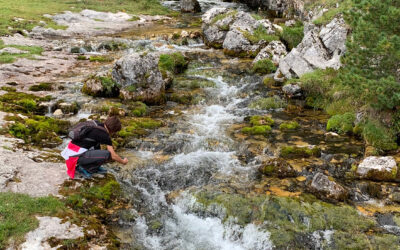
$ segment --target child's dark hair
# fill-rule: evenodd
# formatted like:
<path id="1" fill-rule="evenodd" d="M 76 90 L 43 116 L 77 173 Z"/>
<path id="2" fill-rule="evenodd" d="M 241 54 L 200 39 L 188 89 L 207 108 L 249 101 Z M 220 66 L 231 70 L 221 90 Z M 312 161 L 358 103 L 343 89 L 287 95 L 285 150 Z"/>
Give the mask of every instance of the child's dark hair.
<path id="1" fill-rule="evenodd" d="M 104 123 L 107 128 L 111 134 L 115 133 L 121 130 L 121 123 L 118 117 L 116 116 L 111 116 L 106 119 L 105 123 Z"/>

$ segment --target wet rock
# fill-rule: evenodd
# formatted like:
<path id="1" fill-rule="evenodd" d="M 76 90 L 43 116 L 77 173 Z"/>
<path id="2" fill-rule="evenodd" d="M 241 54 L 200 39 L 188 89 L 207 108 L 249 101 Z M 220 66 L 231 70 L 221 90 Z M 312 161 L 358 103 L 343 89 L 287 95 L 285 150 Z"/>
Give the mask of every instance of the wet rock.
<path id="1" fill-rule="evenodd" d="M 259 169 L 260 172 L 265 175 L 269 176 L 273 176 L 281 178 L 293 177 L 297 177 L 297 173 L 291 165 L 283 159 L 277 158 L 279 159 L 271 159 L 264 163 L 262 165 Z"/>
<path id="2" fill-rule="evenodd" d="M 160 71 L 158 66 L 159 56 L 153 53 L 147 54 L 142 54 L 134 53 L 121 58 L 115 64 L 112 71 L 112 79 L 121 86 L 120 95 L 124 100 L 135 100 L 150 103 L 158 103 L 162 101 L 165 90 L 165 82 Z"/>
<path id="3" fill-rule="evenodd" d="M 275 79 L 281 81 L 285 78 L 289 79 L 292 78 L 299 77 L 306 73 L 311 72 L 316 69 L 332 68 L 337 69 L 341 67 L 340 58 L 346 50 L 345 45 L 348 29 L 343 18 L 334 18 L 331 22 L 321 29 L 317 27 L 313 26 L 309 28 L 310 30 L 305 29 L 305 35 L 301 43 L 295 48 L 284 58 L 280 62 L 279 67 L 275 75 Z"/>
<path id="4" fill-rule="evenodd" d="M 340 136 L 338 136 L 340 135 L 334 132 L 328 132 L 326 133 L 325 134 L 325 139 L 328 140 L 332 141 L 335 140 L 339 139 Z"/>
<path id="5" fill-rule="evenodd" d="M 301 97 L 302 95 L 302 90 L 300 86 L 296 84 L 288 84 L 282 87 L 282 91 L 288 96 L 291 98 L 296 97 Z"/>
<path id="6" fill-rule="evenodd" d="M 400 192 L 394 192 L 393 194 L 392 192 L 391 199 L 391 200 L 395 202 L 400 203 Z"/>
<path id="7" fill-rule="evenodd" d="M 311 183 L 310 186 L 310 190 L 316 195 L 322 198 L 325 198 L 332 201 L 341 201 L 346 199 L 348 195 L 348 192 L 344 187 L 332 180 L 327 176 L 321 173 L 317 173 L 313 178 Z"/>
<path id="8" fill-rule="evenodd" d="M 382 181 L 390 181 L 395 179 L 397 174 L 398 168 L 396 162 L 394 158 L 390 156 L 382 157 L 371 156 L 366 158 L 361 162 L 357 168 L 356 174 L 361 178 L 369 179 L 373 180 Z"/>
<path id="9" fill-rule="evenodd" d="M 62 118 L 64 114 L 62 110 L 60 109 L 56 109 L 58 110 L 55 110 L 54 114 L 53 112 L 54 117 L 58 118 Z"/>
<path id="10" fill-rule="evenodd" d="M 180 0 L 181 10 L 181 12 L 193 12 L 191 13 L 201 12 L 201 8 L 199 2 L 196 0 Z"/>
<path id="11" fill-rule="evenodd" d="M 260 60 L 265 59 L 270 59 L 274 64 L 278 65 L 281 59 L 285 57 L 287 55 L 287 51 L 285 46 L 282 42 L 278 41 L 272 41 L 264 48 L 260 51 L 256 57 L 253 62 L 253 64 Z"/>

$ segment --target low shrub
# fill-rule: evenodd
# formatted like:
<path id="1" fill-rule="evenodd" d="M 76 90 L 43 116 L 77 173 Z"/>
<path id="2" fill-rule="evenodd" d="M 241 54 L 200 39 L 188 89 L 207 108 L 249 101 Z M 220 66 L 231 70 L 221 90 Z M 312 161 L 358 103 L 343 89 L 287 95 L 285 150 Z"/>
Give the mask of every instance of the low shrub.
<path id="1" fill-rule="evenodd" d="M 268 74 L 272 73 L 276 71 L 276 67 L 274 63 L 271 60 L 267 59 L 263 59 L 258 61 L 253 65 L 252 70 L 254 73 L 263 74 Z"/>

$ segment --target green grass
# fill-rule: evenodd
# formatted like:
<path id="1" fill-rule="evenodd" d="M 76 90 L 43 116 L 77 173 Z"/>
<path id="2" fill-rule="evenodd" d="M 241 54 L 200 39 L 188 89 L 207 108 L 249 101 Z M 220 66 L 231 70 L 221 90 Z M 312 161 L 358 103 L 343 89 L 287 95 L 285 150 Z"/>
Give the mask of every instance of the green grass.
<path id="1" fill-rule="evenodd" d="M 263 59 L 258 61 L 253 65 L 252 70 L 254 73 L 263 74 L 268 74 L 272 73 L 276 71 L 276 67 L 274 63 L 271 60 L 267 59 Z"/>
<path id="2" fill-rule="evenodd" d="M 340 115 L 335 115 L 331 117 L 328 121 L 327 126 L 327 130 L 330 131 L 335 131 L 341 134 L 348 133 L 352 132 L 353 130 L 355 118 L 356 118 L 354 113 L 348 113 L 350 112 Z"/>
<path id="3" fill-rule="evenodd" d="M 116 1 L 112 0 L 105 0 L 101 1 L 95 0 L 59 0 L 55 1 L 49 0 L 16 0 L 12 1 L 8 0 L 0 0 L 1 11 L 0 20 L 0 36 L 14 33 L 25 29 L 30 31 L 33 27 L 37 26 L 39 21 L 44 20 L 48 25 L 48 27 L 57 28 L 64 28 L 57 25 L 50 20 L 43 17 L 43 14 L 53 14 L 62 12 L 67 10 L 72 11 L 80 11 L 84 9 L 90 9 L 98 11 L 115 12 L 124 11 L 130 14 L 167 15 L 176 15 L 176 14 L 160 4 L 159 0 L 120 0 Z M 14 17 L 23 18 L 25 21 L 15 21 Z M 13 30 L 7 28 L 12 26 Z"/>
<path id="4" fill-rule="evenodd" d="M 259 41 L 263 40 L 267 42 L 275 41 L 279 41 L 279 37 L 275 35 L 268 34 L 266 28 L 261 25 L 259 25 L 252 33 L 248 31 L 242 31 L 243 36 L 253 44 L 257 44 Z"/>
<path id="5" fill-rule="evenodd" d="M 33 198 L 27 195 L 23 194 L 10 193 L 0 193 L 0 249 L 6 248 L 7 244 L 11 239 L 17 243 L 17 244 L 22 242 L 26 233 L 33 230 L 38 227 L 38 222 L 35 216 L 37 215 L 46 216 L 50 216 L 54 215 L 58 212 L 65 209 L 63 203 L 54 197 L 49 197 Z"/>
<path id="6" fill-rule="evenodd" d="M 287 105 L 287 103 L 278 96 L 274 96 L 272 97 L 262 98 L 252 102 L 249 106 L 250 108 L 255 109 L 265 110 L 272 109 L 285 108 Z"/>
<path id="7" fill-rule="evenodd" d="M 39 55 L 43 52 L 43 48 L 36 46 L 32 46 L 12 45 L 4 45 L 3 41 L 1 39 L 0 42 L 0 49 L 2 49 L 6 47 L 10 47 L 25 51 L 28 53 L 17 54 L 7 53 L 1 53 L 0 56 L 0 64 L 5 63 L 13 63 L 16 59 L 20 58 L 24 58 L 33 59 L 35 55 Z M 0 17 L 0 21 L 1 23 L 1 19 Z M 0 22 L 0 26 L 1 28 L 1 24 Z"/>
<path id="8" fill-rule="evenodd" d="M 285 26 L 284 25 L 282 33 L 280 35 L 281 40 L 286 44 L 289 49 L 290 50 L 291 50 L 297 46 L 302 40 L 304 36 L 304 27 L 302 23 L 301 22 L 297 22 L 293 27 L 289 27 Z"/>

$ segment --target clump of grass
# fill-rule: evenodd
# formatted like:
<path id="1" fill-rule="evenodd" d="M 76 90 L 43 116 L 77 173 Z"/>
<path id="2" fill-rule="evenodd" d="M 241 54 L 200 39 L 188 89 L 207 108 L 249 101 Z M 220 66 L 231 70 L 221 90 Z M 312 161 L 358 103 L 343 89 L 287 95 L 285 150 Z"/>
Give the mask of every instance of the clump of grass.
<path id="1" fill-rule="evenodd" d="M 268 42 L 275 41 L 279 41 L 279 37 L 275 35 L 270 34 L 269 35 L 267 30 L 264 26 L 260 25 L 252 32 L 246 31 L 242 31 L 243 36 L 253 44 L 257 44 L 258 42 L 262 40 Z"/>
<path id="2" fill-rule="evenodd" d="M 49 83 L 45 82 L 43 83 L 39 83 L 41 84 L 31 86 L 29 89 L 31 91 L 51 91 L 52 89 L 52 83 Z"/>
<path id="3" fill-rule="evenodd" d="M 66 209 L 62 202 L 54 197 L 46 197 L 34 198 L 27 195 L 7 192 L 5 193 L 0 193 L 0 248 L 5 249 L 10 240 L 14 241 L 17 245 L 23 242 L 26 233 L 33 230 L 38 227 L 38 220 L 34 217 L 38 215 L 45 216 L 55 216 L 57 213 Z"/>
<path id="4" fill-rule="evenodd" d="M 272 126 L 274 124 L 274 120 L 271 117 L 267 116 L 261 116 L 258 115 L 250 117 L 250 124 L 253 126 L 267 125 Z"/>
<path id="5" fill-rule="evenodd" d="M 252 70 L 254 73 L 263 74 L 268 74 L 272 73 L 276 71 L 276 67 L 274 63 L 269 59 L 263 59 L 258 61 L 253 65 Z"/>
<path id="6" fill-rule="evenodd" d="M 297 22 L 295 25 L 290 27 L 284 26 L 283 29 L 282 33 L 280 35 L 281 40 L 286 44 L 287 44 L 288 48 L 291 50 L 297 46 L 302 40 L 304 36 L 304 27 L 302 23 L 303 22 Z"/>
<path id="7" fill-rule="evenodd" d="M 213 18 L 213 21 L 212 19 L 211 24 L 214 24 L 221 20 L 222 20 L 230 16 L 235 17 L 238 12 L 237 10 L 233 10 L 222 14 L 220 14 Z"/>
<path id="8" fill-rule="evenodd" d="M 377 121 L 370 120 L 365 123 L 363 127 L 362 135 L 365 141 L 369 144 L 382 151 L 382 150 L 385 151 L 394 150 L 398 148 L 397 144 L 395 141 L 395 136 L 391 133 L 393 132 L 383 126 Z"/>
<path id="9" fill-rule="evenodd" d="M 289 121 L 291 122 L 285 122 L 281 124 L 280 123 L 279 129 L 283 131 L 294 130 L 295 130 L 301 127 L 300 126 L 298 123 L 299 122 L 293 121 Z"/>
<path id="10" fill-rule="evenodd" d="M 249 107 L 253 109 L 258 109 L 265 110 L 272 109 L 285 108 L 287 105 L 285 101 L 283 100 L 278 96 L 272 96 L 274 97 L 261 98 L 257 100 L 250 103 Z"/>
<path id="11" fill-rule="evenodd" d="M 328 121 L 327 126 L 327 130 L 330 131 L 335 131 L 342 134 L 352 132 L 353 130 L 355 118 L 355 114 L 353 113 L 344 113 L 346 114 L 332 116 Z"/>
<path id="12" fill-rule="evenodd" d="M 132 114 L 135 116 L 140 117 L 146 114 L 147 110 L 147 105 L 141 102 L 134 102 L 129 105 L 129 109 L 130 108 Z"/>

